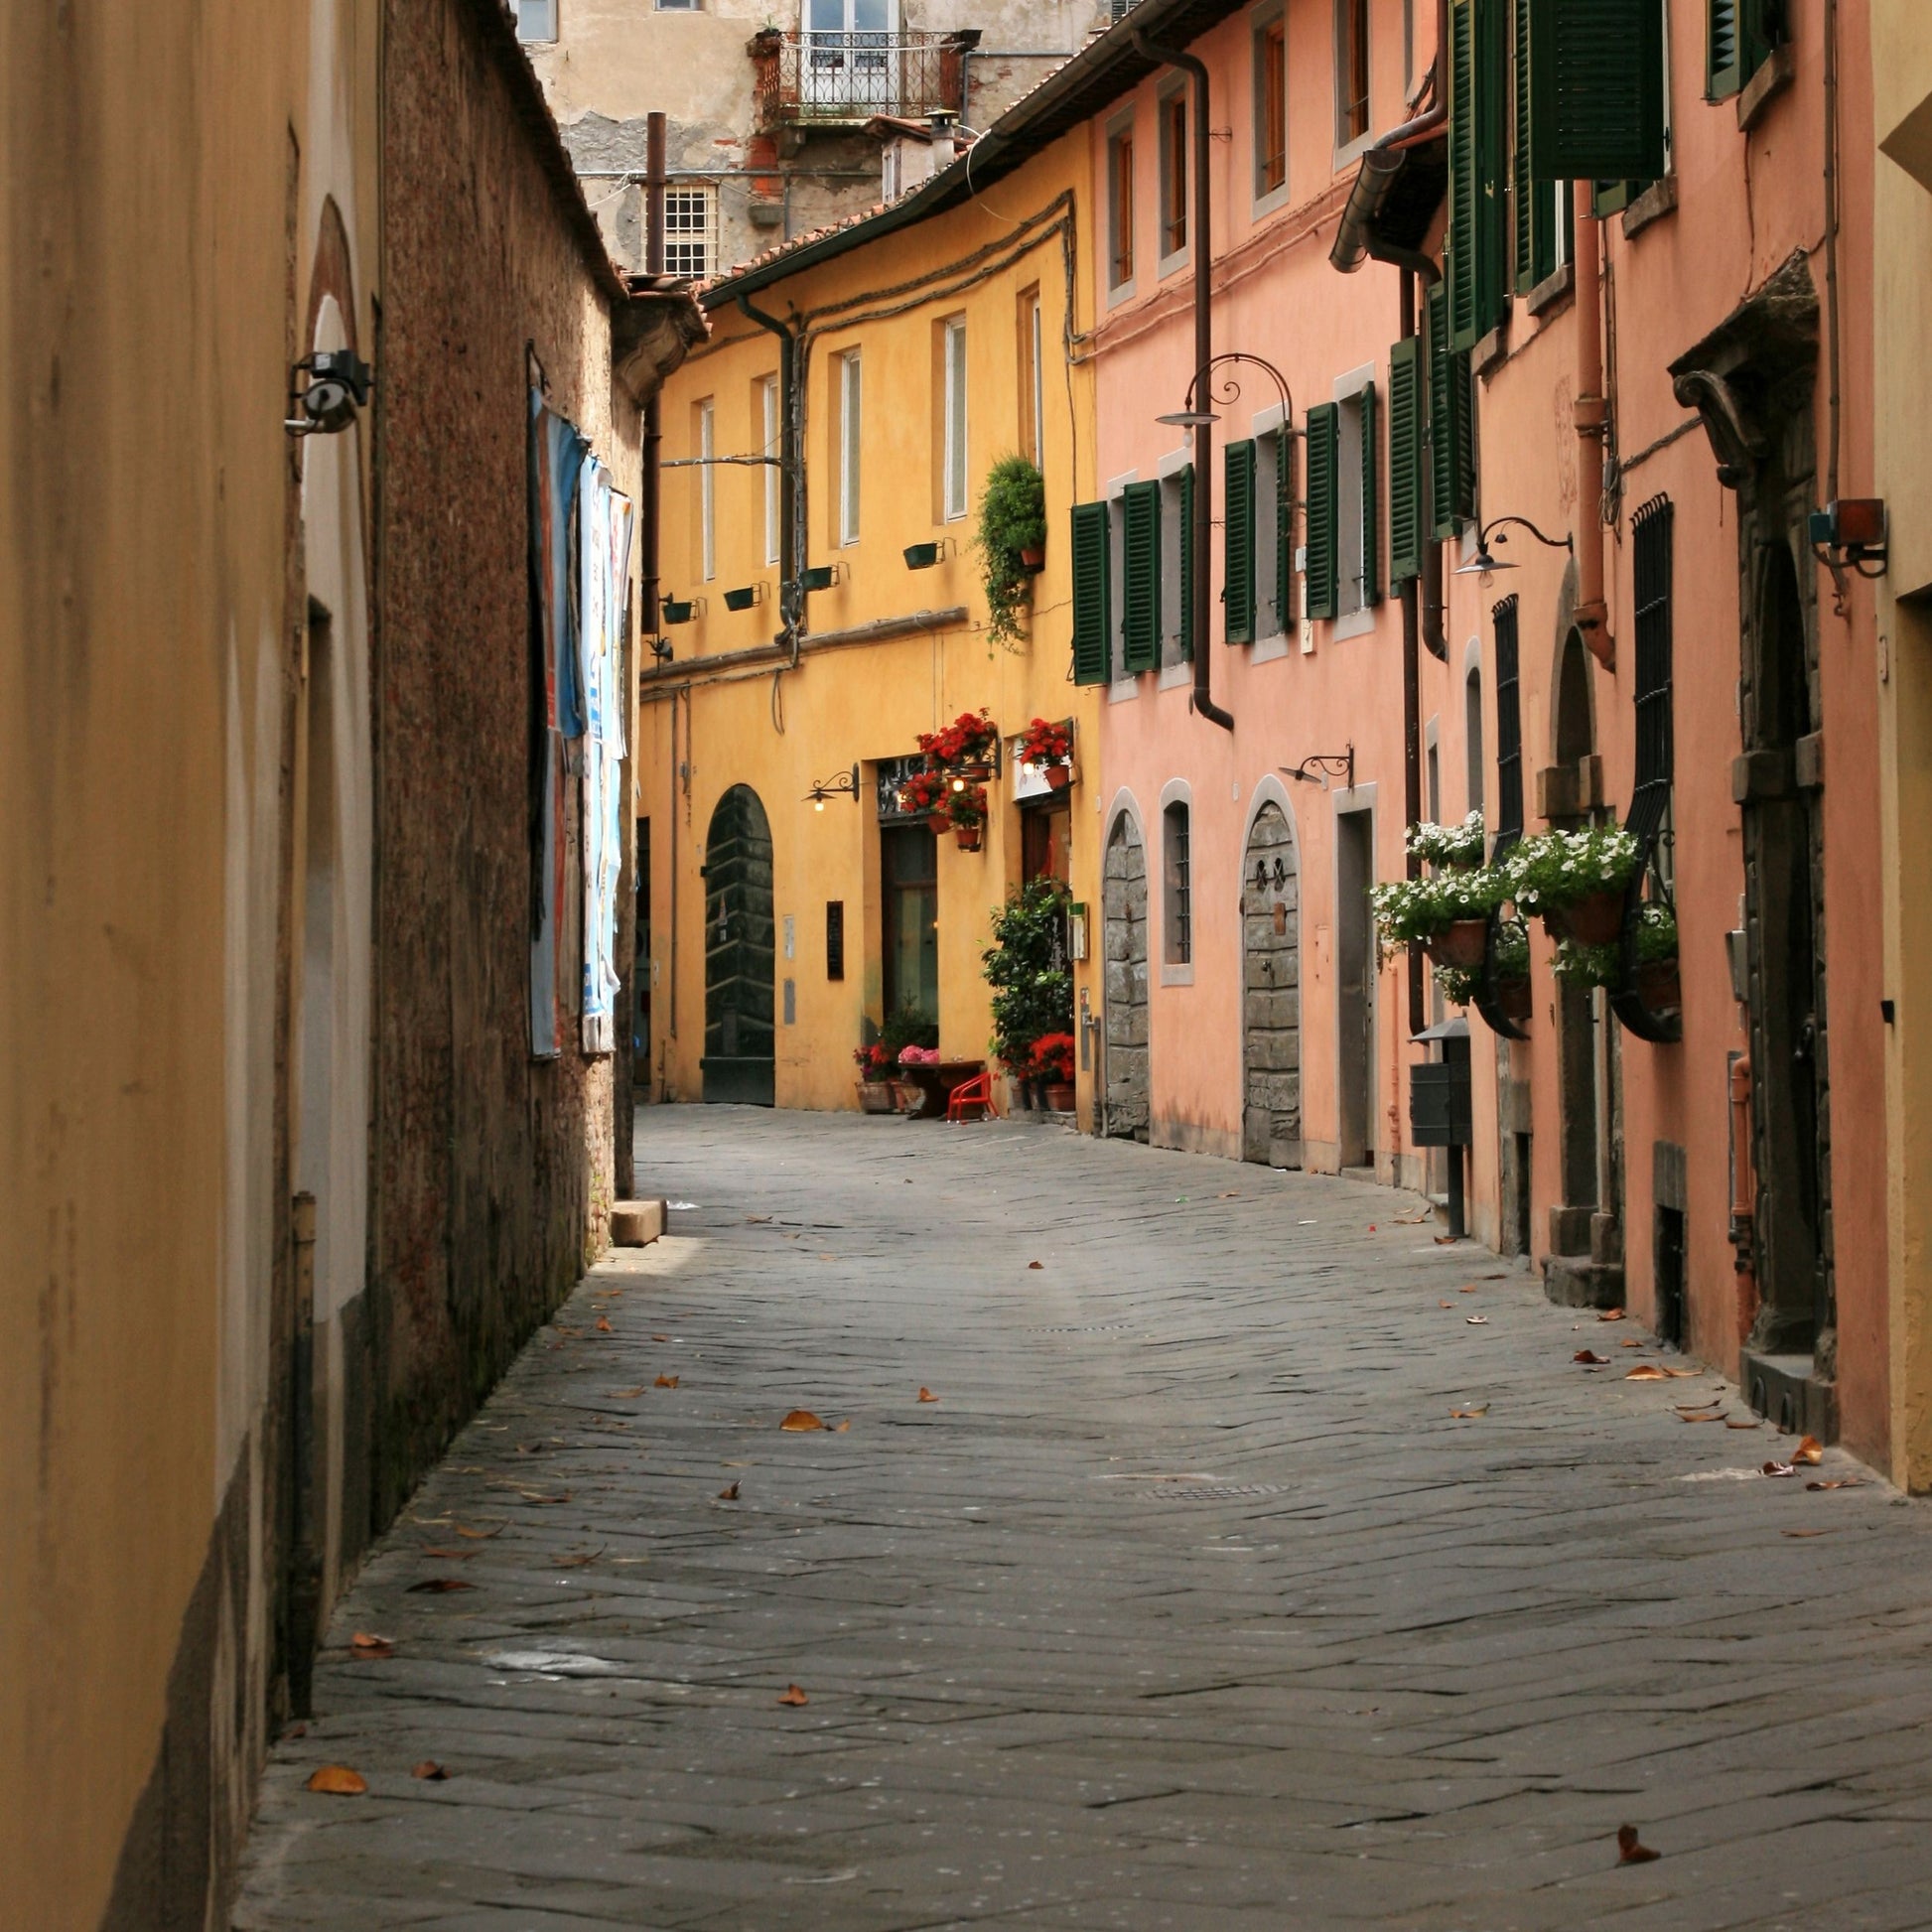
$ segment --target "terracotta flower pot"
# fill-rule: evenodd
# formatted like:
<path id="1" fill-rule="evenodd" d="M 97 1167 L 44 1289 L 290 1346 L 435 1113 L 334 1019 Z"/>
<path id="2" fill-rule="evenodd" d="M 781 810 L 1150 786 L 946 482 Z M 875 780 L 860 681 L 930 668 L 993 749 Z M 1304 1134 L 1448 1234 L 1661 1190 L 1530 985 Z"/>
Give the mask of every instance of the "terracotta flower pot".
<path id="1" fill-rule="evenodd" d="M 1594 893 L 1557 910 L 1553 917 L 1563 934 L 1579 944 L 1597 945 L 1606 944 L 1616 939 L 1622 926 L 1624 896 L 1622 888 Z"/>
<path id="2" fill-rule="evenodd" d="M 1020 557 L 1023 569 L 1032 575 L 1043 570 L 1045 558 L 1043 545 L 1039 546 L 1023 546 L 1020 550 Z"/>
<path id="3" fill-rule="evenodd" d="M 1670 957 L 1641 964 L 1636 969 L 1634 984 L 1635 990 L 1645 1009 L 1652 1014 L 1661 1016 L 1681 1011 L 1681 979 L 1678 959 Z"/>
<path id="4" fill-rule="evenodd" d="M 1533 1014 L 1533 999 L 1531 981 L 1525 978 L 1496 983 L 1494 991 L 1497 1010 L 1511 1023 L 1519 1025 L 1529 1022 Z"/>
<path id="5" fill-rule="evenodd" d="M 1044 778 L 1049 789 L 1057 791 L 1065 789 L 1070 786 L 1072 774 L 1070 764 L 1063 762 L 1055 762 L 1047 765 L 1044 769 Z"/>
<path id="6" fill-rule="evenodd" d="M 981 849 L 982 835 L 982 827 L 975 825 L 962 825 L 954 827 L 957 846 L 961 851 L 976 852 Z"/>
<path id="7" fill-rule="evenodd" d="M 947 829 L 950 824 L 950 819 L 948 814 L 945 810 L 941 809 L 930 812 L 926 816 L 927 822 L 931 829 L 936 832 Z"/>
<path id="8" fill-rule="evenodd" d="M 972 782 L 987 782 L 993 775 L 992 765 L 984 759 L 974 759 L 962 763 L 958 768 L 958 774 Z"/>
<path id="9" fill-rule="evenodd" d="M 894 1083 L 883 1080 L 863 1080 L 858 1081 L 858 1092 L 861 1109 L 866 1114 L 887 1114 L 895 1111 Z"/>
<path id="10" fill-rule="evenodd" d="M 1487 942 L 1487 921 L 1483 919 L 1463 919 L 1454 921 L 1426 944 L 1426 950 L 1433 961 L 1439 966 L 1469 970 L 1481 965 Z"/>
<path id="11" fill-rule="evenodd" d="M 1070 1083 L 1048 1082 L 1045 1089 L 1048 1106 L 1053 1112 L 1068 1113 L 1074 1111 L 1076 1096 L 1075 1086 Z"/>

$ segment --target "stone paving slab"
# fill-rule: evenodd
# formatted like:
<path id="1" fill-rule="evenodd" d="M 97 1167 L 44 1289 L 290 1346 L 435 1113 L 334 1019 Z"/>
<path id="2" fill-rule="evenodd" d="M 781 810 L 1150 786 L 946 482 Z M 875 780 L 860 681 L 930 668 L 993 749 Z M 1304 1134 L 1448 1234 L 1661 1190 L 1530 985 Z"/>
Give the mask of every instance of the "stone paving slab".
<path id="1" fill-rule="evenodd" d="M 604 1262 L 532 1344 L 370 1559 L 318 1663 L 316 1722 L 276 1745 L 249 1850 L 235 1932 L 604 1932 L 615 1925 L 712 1932 L 937 1932 L 937 1928 L 1413 1928 L 1415 1932 L 1900 1932 L 1932 1923 L 1932 1519 L 1836 1451 L 1792 1480 L 1757 1473 L 1793 1446 L 1761 1425 L 1685 1424 L 1701 1403 L 1747 1421 L 1738 1392 L 1635 1328 L 1548 1305 L 1533 1278 L 1466 1244 L 1443 1247 L 1414 1196 L 1030 1128 L 680 1108 L 639 1112 L 638 1173 L 677 1203 L 662 1242 Z M 312 1795 L 304 1782 L 325 1761 L 361 1770 L 367 1797 Z M 1663 1857 L 1619 1867 L 1613 1834 L 1628 1821 Z M 393 1658 L 355 1661 L 354 1630 L 394 1638 Z M 794 1407 L 846 1429 L 781 1433 Z M 1692 1372 L 1631 1382 L 1638 1361 Z"/>

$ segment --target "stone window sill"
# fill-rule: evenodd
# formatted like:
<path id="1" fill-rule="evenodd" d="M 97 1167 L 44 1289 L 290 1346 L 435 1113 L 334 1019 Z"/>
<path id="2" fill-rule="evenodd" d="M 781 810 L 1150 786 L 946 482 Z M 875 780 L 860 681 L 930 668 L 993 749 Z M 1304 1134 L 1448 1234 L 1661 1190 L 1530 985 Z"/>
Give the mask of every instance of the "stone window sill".
<path id="1" fill-rule="evenodd" d="M 1737 97 L 1736 117 L 1740 132 L 1753 129 L 1771 101 L 1790 86 L 1795 76 L 1795 53 L 1790 43 L 1784 43 L 1772 49 L 1769 58 L 1758 67 Z"/>
<path id="2" fill-rule="evenodd" d="M 1160 982 L 1163 986 L 1191 986 L 1194 982 L 1194 969 L 1191 963 L 1181 964 L 1164 962 L 1161 967 Z"/>
<path id="3" fill-rule="evenodd" d="M 1622 212 L 1622 232 L 1626 238 L 1632 238 L 1654 222 L 1675 211 L 1678 206 L 1678 189 L 1676 175 L 1672 174 L 1648 186 Z"/>
<path id="4" fill-rule="evenodd" d="M 1506 316 L 1495 328 L 1477 342 L 1472 352 L 1472 369 L 1477 376 L 1487 376 L 1508 357 L 1508 324 Z"/>
<path id="5" fill-rule="evenodd" d="M 1575 275 L 1574 264 L 1564 262 L 1552 274 L 1530 290 L 1526 299 L 1527 311 L 1534 317 L 1540 317 L 1567 301 L 1574 293 Z"/>

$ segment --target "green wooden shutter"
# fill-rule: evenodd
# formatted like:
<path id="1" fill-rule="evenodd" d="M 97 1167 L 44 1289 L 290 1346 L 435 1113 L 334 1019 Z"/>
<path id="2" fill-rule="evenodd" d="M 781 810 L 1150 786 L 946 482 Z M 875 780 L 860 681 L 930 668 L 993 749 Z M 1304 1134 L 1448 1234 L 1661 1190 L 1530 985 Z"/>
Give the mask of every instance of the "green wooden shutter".
<path id="1" fill-rule="evenodd" d="M 1373 381 L 1360 390 L 1362 561 L 1361 601 L 1364 608 L 1380 602 L 1382 594 L 1380 570 L 1379 466 L 1378 396 Z"/>
<path id="2" fill-rule="evenodd" d="M 1470 348 L 1503 319 L 1508 295 L 1508 198 L 1503 0 L 1451 0 L 1449 61 L 1450 112 L 1449 132 L 1449 219 L 1445 253 L 1456 346 Z"/>
<path id="3" fill-rule="evenodd" d="M 1073 505 L 1071 517 L 1073 612 L 1072 631 L 1073 677 L 1077 684 L 1105 684 L 1111 676 L 1111 621 L 1110 519 L 1106 502 Z"/>
<path id="4" fill-rule="evenodd" d="M 1429 455 L 1431 485 L 1430 535 L 1440 541 L 1457 535 L 1474 501 L 1474 453 L 1468 356 L 1452 349 L 1447 290 L 1440 284 L 1431 289 L 1427 306 L 1429 376 Z"/>
<path id="5" fill-rule="evenodd" d="M 1286 421 L 1277 436 L 1277 459 L 1275 504 L 1276 578 L 1276 613 L 1281 633 L 1288 634 L 1295 619 L 1294 525 L 1296 438 Z"/>
<path id="6" fill-rule="evenodd" d="M 1177 642 L 1179 657 L 1191 660 L 1195 650 L 1194 620 L 1195 547 L 1195 469 L 1190 463 L 1177 474 L 1179 571 Z"/>
<path id="7" fill-rule="evenodd" d="M 1224 633 L 1227 643 L 1252 643 L 1255 635 L 1255 504 L 1256 449 L 1252 439 L 1224 445 L 1223 509 L 1223 576 Z"/>
<path id="8" fill-rule="evenodd" d="M 1338 611 L 1337 502 L 1337 405 L 1326 403 L 1311 407 L 1307 413 L 1308 469 L 1307 497 L 1307 581 L 1308 613 L 1311 618 L 1333 619 Z"/>
<path id="9" fill-rule="evenodd" d="M 1708 20 L 1706 99 L 1716 100 L 1736 94 L 1769 56 L 1775 40 L 1766 0 L 1706 0 Z"/>
<path id="10" fill-rule="evenodd" d="M 1395 343 L 1390 349 L 1389 409 L 1389 470 L 1390 579 L 1396 585 L 1416 578 L 1421 574 L 1423 539 L 1423 407 L 1420 340 L 1412 337 Z"/>
<path id="11" fill-rule="evenodd" d="M 1656 180 L 1665 172 L 1663 0 L 1529 0 L 1531 175 L 1534 179 Z"/>
<path id="12" fill-rule="evenodd" d="M 1131 673 L 1157 668 L 1160 660 L 1161 621 L 1161 524 L 1160 483 L 1151 482 L 1128 484 L 1122 492 L 1123 536 L 1123 601 L 1122 627 L 1124 668 Z"/>
<path id="13" fill-rule="evenodd" d="M 1511 182 L 1513 236 L 1514 284 L 1517 293 L 1527 294 L 1536 284 L 1535 222 L 1539 198 L 1535 195 L 1529 172 L 1529 66 L 1528 49 L 1530 0 L 1513 0 L 1513 131 Z"/>

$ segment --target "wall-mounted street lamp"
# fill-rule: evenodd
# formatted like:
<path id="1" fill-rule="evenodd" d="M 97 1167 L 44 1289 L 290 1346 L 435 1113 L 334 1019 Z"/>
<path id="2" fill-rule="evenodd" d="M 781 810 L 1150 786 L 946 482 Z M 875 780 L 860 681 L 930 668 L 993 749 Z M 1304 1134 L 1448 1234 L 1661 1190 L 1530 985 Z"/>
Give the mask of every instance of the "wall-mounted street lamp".
<path id="1" fill-rule="evenodd" d="M 1294 767 L 1282 766 L 1278 768 L 1291 778 L 1303 782 L 1320 783 L 1325 790 L 1331 777 L 1345 778 L 1345 789 L 1352 791 L 1355 785 L 1355 755 L 1351 741 L 1342 755 L 1311 755 Z"/>
<path id="2" fill-rule="evenodd" d="M 803 801 L 812 803 L 816 811 L 822 812 L 828 799 L 840 796 L 851 796 L 856 803 L 860 796 L 860 766 L 856 761 L 849 770 L 821 780 L 815 780 Z"/>
<path id="3" fill-rule="evenodd" d="M 372 378 L 370 366 L 350 349 L 319 350 L 294 364 L 290 393 L 290 414 L 282 426 L 292 436 L 339 433 L 353 423 L 356 411 L 367 404 Z"/>
<path id="4" fill-rule="evenodd" d="M 1193 373 L 1182 409 L 1157 416 L 1157 423 L 1191 428 L 1208 426 L 1220 420 L 1211 403 L 1230 406 L 1240 399 L 1241 391 L 1238 379 L 1228 374 L 1215 382 L 1212 371 L 1234 364 L 1253 364 L 1273 379 L 1282 404 L 1285 430 L 1292 426 L 1292 399 L 1286 379 L 1272 362 L 1246 351 L 1226 351 L 1216 355 Z"/>
<path id="5" fill-rule="evenodd" d="M 1505 514 L 1478 528 L 1476 553 L 1469 561 L 1458 566 L 1453 575 L 1479 575 L 1520 567 L 1512 561 L 1495 558 L 1490 549 L 1490 535 L 1507 525 L 1521 526 L 1541 544 L 1575 554 L 1574 538 L 1568 533 L 1560 540 L 1546 535 L 1525 517 Z M 1494 540 L 1497 545 L 1507 544 L 1507 536 L 1496 535 Z"/>

